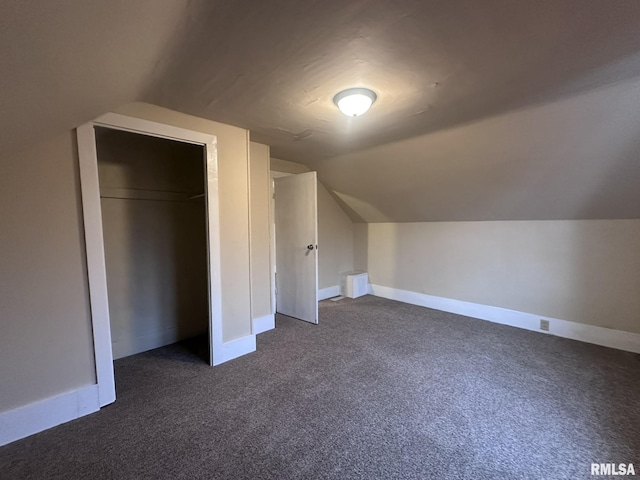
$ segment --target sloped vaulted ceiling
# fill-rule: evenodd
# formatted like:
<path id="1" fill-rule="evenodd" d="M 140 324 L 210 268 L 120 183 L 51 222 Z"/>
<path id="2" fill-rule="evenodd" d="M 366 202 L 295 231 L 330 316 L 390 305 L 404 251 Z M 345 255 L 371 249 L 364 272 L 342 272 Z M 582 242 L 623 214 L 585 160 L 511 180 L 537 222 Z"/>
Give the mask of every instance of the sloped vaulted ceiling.
<path id="1" fill-rule="evenodd" d="M 31 141 L 73 128 L 124 103 L 143 99 L 150 86 L 160 74 L 168 53 L 177 40 L 183 36 L 189 9 L 188 0 L 174 0 L 161 3 L 155 0 L 109 1 L 89 0 L 30 0 L 24 1 L 0 0 L 0 152 L 18 148 L 27 141 Z"/>
<path id="2" fill-rule="evenodd" d="M 0 110 L 0 150 L 17 148 L 28 139 L 71 128 L 129 101 L 143 101 L 250 129 L 253 139 L 271 145 L 272 155 L 310 165 L 356 221 L 402 221 L 583 218 L 640 218 L 639 151 L 640 2 L 633 0 L 456 0 L 436 1 L 330 0 L 284 1 L 136 0 L 125 1 L 35 0 L 20 2 L 0 0 Z M 332 103 L 333 94 L 349 86 L 369 86 L 380 98 L 368 115 L 352 120 L 341 115 Z"/>

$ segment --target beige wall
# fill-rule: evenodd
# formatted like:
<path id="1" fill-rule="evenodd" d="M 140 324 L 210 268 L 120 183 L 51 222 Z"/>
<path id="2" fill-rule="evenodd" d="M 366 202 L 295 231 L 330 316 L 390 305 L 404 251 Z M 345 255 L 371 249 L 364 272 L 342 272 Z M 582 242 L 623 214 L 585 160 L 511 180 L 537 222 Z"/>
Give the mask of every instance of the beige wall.
<path id="1" fill-rule="evenodd" d="M 192 116 L 144 103 L 134 103 L 119 108 L 114 112 L 218 136 L 219 187 L 221 246 L 223 341 L 227 342 L 251 334 L 251 308 L 249 246 L 248 156 L 249 152 L 248 132 L 243 129 Z"/>
<path id="2" fill-rule="evenodd" d="M 368 238 L 369 224 L 363 223 L 353 223 L 353 240 L 354 244 L 353 248 L 354 266 L 354 270 L 367 271 L 368 265 Z"/>
<path id="3" fill-rule="evenodd" d="M 295 174 L 304 173 L 310 171 L 309 167 L 300 163 L 283 160 L 277 158 L 271 157 L 270 162 L 270 167 L 272 171 L 282 172 L 286 173 Z"/>
<path id="4" fill-rule="evenodd" d="M 371 283 L 394 288 L 504 308 L 581 323 L 640 333 L 640 220 L 586 220 L 578 221 L 445 222 L 392 224 L 388 223 L 363 225 L 356 228 L 356 250 L 366 251 L 367 265 Z"/>
<path id="5" fill-rule="evenodd" d="M 354 234 L 352 221 L 342 209 L 321 182 L 318 182 L 318 280 L 320 289 L 340 285 L 341 274 L 354 269 L 353 259 L 354 253 Z M 298 163 L 272 158 L 271 163 L 271 170 L 274 171 L 294 174 L 303 173 L 309 171 L 308 167 Z"/>
<path id="6" fill-rule="evenodd" d="M 354 252 L 353 235 L 353 224 L 350 219 L 333 198 L 322 183 L 318 182 L 318 233 L 319 289 L 340 285 L 341 274 L 353 270 L 353 256 Z"/>
<path id="7" fill-rule="evenodd" d="M 269 147 L 258 143 L 250 142 L 250 202 L 251 234 L 251 296 L 252 318 L 254 319 L 273 314 L 272 300 L 271 261 L 270 240 L 271 236 L 270 215 L 270 166 Z"/>
<path id="8" fill-rule="evenodd" d="M 0 333 L 0 412 L 95 383 L 95 373 L 79 188 L 77 152 L 74 133 L 69 131 L 14 153 L 2 153 L 0 159 Z M 248 217 L 248 131 L 146 104 L 136 103 L 121 107 L 117 112 L 193 130 L 218 135 L 222 276 L 223 341 L 228 341 L 251 334 Z"/>
<path id="9" fill-rule="evenodd" d="M 95 375 L 79 192 L 78 168 L 74 134 L 67 132 L 18 153 L 0 155 L 0 412 L 96 382 Z"/>
<path id="10" fill-rule="evenodd" d="M 155 348 L 208 332 L 209 316 L 206 228 L 206 215 L 203 197 L 188 199 L 204 192 L 204 149 L 200 146 L 106 129 L 97 129 L 97 147 L 111 332 L 114 358 L 119 358 Z M 154 199 L 140 198 L 151 193 Z"/>

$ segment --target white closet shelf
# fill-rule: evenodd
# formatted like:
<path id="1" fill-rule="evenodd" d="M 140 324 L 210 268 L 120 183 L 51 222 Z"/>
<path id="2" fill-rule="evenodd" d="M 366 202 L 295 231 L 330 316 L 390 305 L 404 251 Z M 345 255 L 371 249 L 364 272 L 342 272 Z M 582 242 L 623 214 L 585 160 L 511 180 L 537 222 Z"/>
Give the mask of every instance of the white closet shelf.
<path id="1" fill-rule="evenodd" d="M 182 202 L 193 202 L 204 198 L 204 193 L 194 192 L 180 192 L 156 190 L 133 189 L 119 188 L 101 188 L 100 194 L 101 198 L 140 200 L 165 201 Z"/>

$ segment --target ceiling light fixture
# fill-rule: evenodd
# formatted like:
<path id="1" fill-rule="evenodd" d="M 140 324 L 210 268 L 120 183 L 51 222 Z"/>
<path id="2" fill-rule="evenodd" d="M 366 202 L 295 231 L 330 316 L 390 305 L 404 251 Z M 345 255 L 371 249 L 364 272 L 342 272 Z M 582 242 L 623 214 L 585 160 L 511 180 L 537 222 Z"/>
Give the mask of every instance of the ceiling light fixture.
<path id="1" fill-rule="evenodd" d="M 376 93 L 369 89 L 365 88 L 351 88 L 340 92 L 334 96 L 333 101 L 337 105 L 341 112 L 348 116 L 353 117 L 359 116 L 365 113 L 377 99 Z"/>

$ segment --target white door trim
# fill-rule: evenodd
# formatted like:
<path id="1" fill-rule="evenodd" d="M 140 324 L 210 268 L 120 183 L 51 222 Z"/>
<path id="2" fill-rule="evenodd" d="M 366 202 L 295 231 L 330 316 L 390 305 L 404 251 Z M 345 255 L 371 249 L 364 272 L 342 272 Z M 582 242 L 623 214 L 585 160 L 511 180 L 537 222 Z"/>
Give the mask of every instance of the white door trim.
<path id="1" fill-rule="evenodd" d="M 205 148 L 206 204 L 208 236 L 209 290 L 210 320 L 210 356 L 213 366 L 223 362 L 221 292 L 220 259 L 217 140 L 216 136 L 118 114 L 109 113 L 77 128 L 77 136 L 80 178 L 90 302 L 99 403 L 101 407 L 115 401 L 115 388 L 108 302 L 104 248 L 95 132 L 94 127 L 99 126 L 201 145 Z"/>

